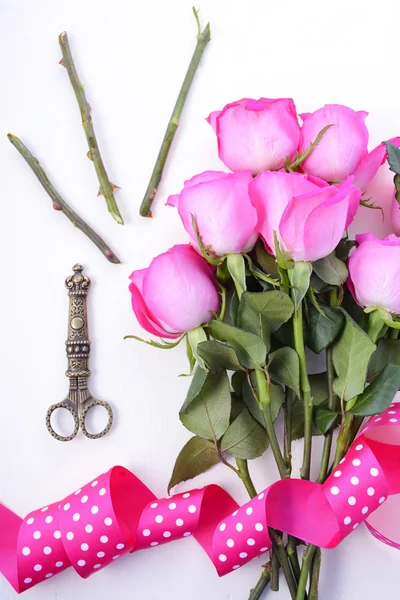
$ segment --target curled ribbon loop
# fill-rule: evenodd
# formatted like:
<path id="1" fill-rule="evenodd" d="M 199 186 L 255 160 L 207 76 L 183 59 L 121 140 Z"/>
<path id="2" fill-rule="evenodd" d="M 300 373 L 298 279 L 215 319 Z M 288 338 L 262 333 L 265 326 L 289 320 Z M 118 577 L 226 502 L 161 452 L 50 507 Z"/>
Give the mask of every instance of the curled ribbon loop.
<path id="1" fill-rule="evenodd" d="M 22 592 L 72 566 L 83 579 L 127 553 L 152 547 L 193 535 L 211 559 L 219 575 L 229 573 L 271 548 L 268 526 L 276 528 L 315 545 L 327 548 L 335 547 L 363 521 L 375 537 L 392 546 L 400 548 L 400 522 L 393 517 L 400 504 L 400 405 L 393 403 L 385 413 L 370 419 L 341 462 L 323 485 L 298 479 L 288 479 L 276 482 L 241 508 L 220 486 L 213 485 L 159 500 L 138 478 L 123 467 L 114 467 L 63 500 L 34 511 L 23 520 L 0 504 L 0 570 L 17 592 Z"/>

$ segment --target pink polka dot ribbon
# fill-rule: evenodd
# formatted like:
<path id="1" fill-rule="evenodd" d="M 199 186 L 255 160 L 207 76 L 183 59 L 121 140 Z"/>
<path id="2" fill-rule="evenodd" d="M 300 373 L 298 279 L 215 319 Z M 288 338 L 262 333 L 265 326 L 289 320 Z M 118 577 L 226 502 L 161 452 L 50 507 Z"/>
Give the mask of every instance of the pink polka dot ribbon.
<path id="1" fill-rule="evenodd" d="M 238 568 L 271 548 L 268 526 L 281 530 L 308 542 L 326 548 L 333 548 L 364 521 L 372 534 L 385 543 L 400 549 L 400 522 L 396 517 L 400 504 L 400 404 L 392 404 L 386 412 L 370 419 L 343 459 L 323 485 L 298 479 L 279 480 L 240 508 L 220 486 L 212 485 L 159 500 L 135 475 L 122 467 L 114 467 L 64 499 L 32 512 L 22 519 L 0 504 L 0 570 L 17 592 L 22 592 L 72 566 L 81 577 L 86 578 L 126 553 L 153 547 L 192 535 L 209 556 L 220 577 Z"/>

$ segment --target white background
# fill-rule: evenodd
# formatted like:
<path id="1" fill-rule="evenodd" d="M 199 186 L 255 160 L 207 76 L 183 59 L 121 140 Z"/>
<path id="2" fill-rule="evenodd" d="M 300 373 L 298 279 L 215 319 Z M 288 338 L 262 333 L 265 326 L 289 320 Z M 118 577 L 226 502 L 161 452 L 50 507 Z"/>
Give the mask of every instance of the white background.
<path id="1" fill-rule="evenodd" d="M 143 334 L 131 311 L 127 277 L 134 268 L 146 267 L 153 256 L 187 239 L 174 210 L 163 206 L 169 193 L 180 191 L 183 180 L 203 170 L 220 168 L 214 135 L 204 119 L 210 111 L 242 97 L 294 97 L 299 112 L 313 111 L 325 103 L 341 103 L 371 112 L 367 120 L 372 148 L 383 139 L 400 134 L 397 62 L 400 8 L 397 0 L 323 2 L 316 0 L 273 2 L 262 0 L 201 0 L 201 18 L 212 22 L 212 36 L 187 103 L 155 205 L 153 220 L 138 217 L 138 210 L 174 102 L 195 43 L 196 30 L 189 1 L 67 0 L 0 0 L 0 135 L 1 199 L 0 240 L 2 255 L 0 413 L 0 500 L 20 515 L 64 496 L 116 463 L 132 469 L 157 494 L 163 497 L 177 453 L 190 436 L 176 416 L 189 382 L 176 376 L 188 369 L 183 347 L 165 353 L 130 340 L 123 341 L 124 334 Z M 70 570 L 26 593 L 27 600 L 123 599 L 168 600 L 199 599 L 245 600 L 258 577 L 262 558 L 219 580 L 210 561 L 192 538 L 123 558 L 85 582 Z M 92 349 L 90 386 L 95 396 L 112 402 L 116 416 L 113 429 L 103 440 L 91 441 L 81 435 L 67 445 L 55 441 L 46 431 L 44 417 L 48 405 L 62 399 L 67 389 L 64 349 L 68 301 L 63 282 L 75 262 L 82 262 L 93 282 L 89 302 Z M 400 553 L 376 541 L 362 527 L 336 549 L 324 552 L 320 596 L 324 600 L 397 599 Z M 92 106 L 94 122 L 110 178 L 123 189 L 116 196 L 127 225 L 118 226 L 108 215 L 103 198 L 97 198 L 97 181 L 90 161 L 75 99 L 64 69 L 59 64 L 58 33 L 67 29 L 74 56 Z M 120 266 L 109 264 L 94 246 L 59 213 L 53 212 L 49 198 L 5 136 L 11 130 L 35 152 L 64 198 L 105 237 L 124 263 Z M 179 486 L 179 491 L 213 481 L 223 486 L 240 502 L 246 502 L 246 493 L 232 472 L 221 465 L 194 482 Z M 257 489 L 263 489 L 278 477 L 269 453 L 250 465 Z M 380 212 L 361 210 L 355 228 L 390 233 L 390 222 L 381 223 Z M 13 600 L 17 594 L 0 578 L 0 600 Z M 377 194 L 373 197 L 384 204 L 388 196 Z M 296 448 L 295 465 L 299 464 L 300 444 Z M 288 598 L 282 583 L 281 599 Z"/>

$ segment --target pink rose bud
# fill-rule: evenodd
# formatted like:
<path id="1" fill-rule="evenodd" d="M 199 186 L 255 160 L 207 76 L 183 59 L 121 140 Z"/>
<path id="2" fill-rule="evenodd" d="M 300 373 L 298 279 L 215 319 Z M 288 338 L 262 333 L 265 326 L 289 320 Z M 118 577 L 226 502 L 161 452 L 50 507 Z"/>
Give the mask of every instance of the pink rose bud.
<path id="1" fill-rule="evenodd" d="M 381 308 L 393 314 L 400 315 L 400 238 L 391 235 L 383 239 L 378 239 L 370 233 L 355 236 L 358 246 L 351 255 L 348 262 L 349 278 L 347 283 L 356 301 L 362 306 L 377 309 Z"/>
<path id="2" fill-rule="evenodd" d="M 352 177 L 338 186 L 333 186 L 317 178 L 295 173 L 281 172 L 261 172 L 249 185 L 250 196 L 258 213 L 258 230 L 265 242 L 268 250 L 274 254 L 274 232 L 276 232 L 281 250 L 287 252 L 296 261 L 313 261 L 325 257 L 333 251 L 339 242 L 345 229 L 354 217 L 360 200 L 361 191 L 352 184 Z"/>
<path id="3" fill-rule="evenodd" d="M 154 258 L 148 268 L 132 272 L 130 277 L 131 283 L 129 287 L 131 294 L 132 308 L 141 326 L 150 333 L 165 338 L 177 338 L 183 333 L 195 328 L 212 318 L 211 311 L 218 312 L 220 307 L 220 301 L 217 286 L 212 267 L 189 245 L 175 245 L 166 252 Z"/>
<path id="4" fill-rule="evenodd" d="M 354 173 L 354 184 L 361 189 L 364 190 L 377 173 L 379 169 L 387 160 L 387 153 L 385 144 L 382 142 L 364 157 Z M 395 137 L 387 140 L 400 148 L 400 137 Z"/>
<path id="5" fill-rule="evenodd" d="M 265 170 L 278 170 L 284 166 L 287 157 L 292 160 L 297 150 L 300 138 L 300 129 L 293 99 L 272 99 L 260 98 L 259 100 L 249 99 L 243 99 L 227 105 L 220 111 L 213 111 L 207 119 L 217 135 L 219 157 L 226 166 L 233 171 L 244 170 L 251 170 L 254 175 Z"/>
<path id="6" fill-rule="evenodd" d="M 322 139 L 309 156 L 302 164 L 302 169 L 307 173 L 316 176 L 333 183 L 341 182 L 354 173 L 361 161 L 366 155 L 369 135 L 364 120 L 368 114 L 364 111 L 355 111 L 345 106 L 339 105 L 327 105 L 311 114 L 302 114 L 303 124 L 301 131 L 300 153 L 305 151 L 316 138 L 319 132 L 328 125 L 333 125 L 324 135 Z"/>
<path id="7" fill-rule="evenodd" d="M 393 229 L 394 232 L 396 236 L 400 236 L 400 203 L 397 201 L 396 196 L 396 190 L 394 190 L 392 201 L 391 210 L 391 218 Z"/>
<path id="8" fill-rule="evenodd" d="M 235 173 L 228 173 L 216 171 L 207 171 L 192 178 L 184 183 L 184 188 L 179 195 L 170 196 L 167 202 L 168 205 L 177 207 L 181 219 L 194 247 L 199 250 L 197 238 L 192 225 L 192 214 L 195 219 L 198 232 L 205 247 L 210 246 L 210 251 L 219 257 L 235 253 L 247 252 L 252 249 L 257 238 L 256 228 L 257 222 L 257 212 L 250 199 L 247 187 L 252 179 L 251 171 L 242 171 Z"/>

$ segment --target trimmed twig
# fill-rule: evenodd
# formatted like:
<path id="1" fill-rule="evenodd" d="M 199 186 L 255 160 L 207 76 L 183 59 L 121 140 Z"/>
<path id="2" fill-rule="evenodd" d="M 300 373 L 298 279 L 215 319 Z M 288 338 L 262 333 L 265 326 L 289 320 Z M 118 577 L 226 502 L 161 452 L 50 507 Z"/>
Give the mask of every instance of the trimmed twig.
<path id="1" fill-rule="evenodd" d="M 311 572 L 310 586 L 309 591 L 309 600 L 318 600 L 318 591 L 319 577 L 321 562 L 321 549 L 317 547 L 314 555 L 313 562 Z"/>
<path id="2" fill-rule="evenodd" d="M 29 151 L 19 138 L 9 133 L 7 137 L 32 169 L 39 181 L 53 201 L 53 208 L 64 213 L 65 216 L 92 241 L 109 261 L 115 264 L 119 264 L 120 260 L 111 249 L 97 233 L 80 217 L 73 210 L 62 198 L 48 178 L 44 170 L 37 159 Z"/>
<path id="3" fill-rule="evenodd" d="M 100 193 L 104 196 L 109 211 L 113 218 L 120 224 L 124 224 L 123 220 L 115 200 L 113 191 L 117 188 L 109 180 L 100 152 L 93 125 L 91 114 L 91 108 L 85 96 L 84 87 L 80 81 L 75 66 L 68 41 L 67 32 L 62 32 L 59 37 L 59 42 L 63 57 L 62 64 L 67 70 L 80 110 L 83 128 L 85 133 L 89 148 L 88 157 L 93 161 L 100 187 Z"/>
<path id="4" fill-rule="evenodd" d="M 283 571 L 289 590 L 292 600 L 295 600 L 297 591 L 297 584 L 292 572 L 291 567 L 285 548 L 282 537 L 282 533 L 268 526 L 268 530 L 272 545 L 277 555 Z"/>
<path id="5" fill-rule="evenodd" d="M 271 573 L 271 566 L 268 562 L 265 567 L 259 580 L 256 585 L 251 591 L 248 600 L 259 600 L 268 585 L 270 581 Z"/>
<path id="6" fill-rule="evenodd" d="M 151 206 L 161 180 L 165 164 L 177 129 L 179 125 L 179 120 L 192 83 L 203 53 L 207 44 L 210 40 L 210 24 L 208 23 L 202 33 L 197 10 L 193 7 L 193 11 L 197 22 L 198 27 L 197 44 L 187 71 L 175 105 L 163 139 L 159 153 L 145 194 L 140 209 L 140 215 L 146 217 L 151 216 Z"/>
<path id="7" fill-rule="evenodd" d="M 280 564 L 278 556 L 275 550 L 273 548 L 271 551 L 271 556 L 270 560 L 271 568 L 270 587 L 271 591 L 279 591 L 279 578 Z"/>
<path id="8" fill-rule="evenodd" d="M 299 582 L 296 595 L 294 600 L 303 600 L 307 597 L 306 590 L 307 582 L 309 577 L 311 566 L 316 548 L 316 546 L 310 544 L 307 547 L 303 555 L 301 571 Z"/>

